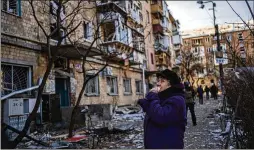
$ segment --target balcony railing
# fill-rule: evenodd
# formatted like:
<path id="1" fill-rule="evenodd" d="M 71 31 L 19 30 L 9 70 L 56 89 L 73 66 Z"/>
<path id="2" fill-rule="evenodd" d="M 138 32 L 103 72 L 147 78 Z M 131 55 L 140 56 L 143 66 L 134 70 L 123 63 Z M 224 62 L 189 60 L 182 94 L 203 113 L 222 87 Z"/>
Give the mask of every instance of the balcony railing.
<path id="1" fill-rule="evenodd" d="M 153 19 L 152 22 L 153 25 L 162 25 L 160 26 L 164 27 L 162 21 L 163 20 L 157 19 Z"/>
<path id="2" fill-rule="evenodd" d="M 107 12 L 103 13 L 99 13 L 101 14 L 99 15 L 100 21 L 115 20 L 119 18 L 120 14 L 119 13 L 111 12 Z"/>
<path id="3" fill-rule="evenodd" d="M 166 47 L 163 41 L 155 41 L 155 42 L 154 46 L 155 50 L 158 50 L 156 51 L 161 50 L 166 52 L 167 51 L 169 47 L 167 45 Z"/>

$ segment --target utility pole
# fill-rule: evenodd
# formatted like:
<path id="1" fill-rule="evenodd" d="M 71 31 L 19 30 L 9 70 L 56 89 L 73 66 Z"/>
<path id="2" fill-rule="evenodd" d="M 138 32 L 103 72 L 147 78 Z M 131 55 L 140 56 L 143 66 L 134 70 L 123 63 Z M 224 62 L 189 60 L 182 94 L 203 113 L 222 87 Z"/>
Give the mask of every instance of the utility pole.
<path id="1" fill-rule="evenodd" d="M 202 9 L 206 6 L 203 4 L 208 3 L 212 3 L 213 5 L 213 9 L 212 7 L 213 13 L 213 21 L 215 30 L 215 34 L 217 43 L 217 51 L 215 56 L 217 57 L 215 58 L 223 58 L 223 53 L 220 48 L 221 47 L 220 45 L 220 41 L 219 28 L 217 23 L 216 25 L 216 20 L 215 11 L 216 3 L 214 3 L 214 2 L 210 0 L 211 1 L 206 1 L 198 0 L 197 3 L 202 5 L 201 6 L 200 8 Z M 223 67 L 221 62 L 219 62 L 219 71 L 220 75 L 221 91 L 223 92 Z"/>

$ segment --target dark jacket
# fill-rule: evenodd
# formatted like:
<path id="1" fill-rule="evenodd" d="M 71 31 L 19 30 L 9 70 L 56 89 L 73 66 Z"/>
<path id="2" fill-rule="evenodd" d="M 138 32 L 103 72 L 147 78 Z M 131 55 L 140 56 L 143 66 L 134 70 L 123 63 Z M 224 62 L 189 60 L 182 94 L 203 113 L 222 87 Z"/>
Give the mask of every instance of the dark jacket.
<path id="1" fill-rule="evenodd" d="M 157 94 L 158 93 L 149 92 L 145 99 L 140 99 L 138 102 L 143 109 L 146 114 L 144 122 L 144 145 L 146 149 L 179 149 L 184 148 L 184 137 L 185 127 L 187 122 L 186 115 L 186 108 L 184 94 L 183 87 L 179 88 L 175 88 L 171 87 Z"/>
<path id="2" fill-rule="evenodd" d="M 210 92 L 210 90 L 206 85 L 205 90 L 205 92 L 208 93 Z"/>
<path id="3" fill-rule="evenodd" d="M 201 96 L 202 96 L 204 91 L 203 90 L 201 87 L 198 87 L 197 91 L 200 97 Z"/>
<path id="4" fill-rule="evenodd" d="M 218 92 L 218 88 L 214 85 L 212 85 L 210 89 L 211 93 L 213 94 L 217 94 Z"/>

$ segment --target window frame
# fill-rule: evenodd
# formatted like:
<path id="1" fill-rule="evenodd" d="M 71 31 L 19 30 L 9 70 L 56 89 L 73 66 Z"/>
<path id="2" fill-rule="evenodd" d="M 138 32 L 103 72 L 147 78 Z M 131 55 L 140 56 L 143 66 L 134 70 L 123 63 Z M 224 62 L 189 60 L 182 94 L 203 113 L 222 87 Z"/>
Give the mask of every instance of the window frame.
<path id="1" fill-rule="evenodd" d="M 99 83 L 99 76 L 97 76 L 93 78 L 88 81 L 86 86 L 85 89 L 85 95 L 88 96 L 99 96 L 100 94 L 100 90 L 99 86 L 100 88 Z M 93 80 L 95 80 L 95 92 L 93 93 L 88 92 L 88 88 L 91 87 L 90 85 Z M 87 74 L 88 75 L 86 75 L 88 79 L 90 77 L 94 75 L 90 74 Z"/>
<path id="2" fill-rule="evenodd" d="M 123 78 L 123 91 L 124 95 L 131 95 L 132 93 L 131 79 L 132 78 Z M 126 90 L 125 81 L 129 81 L 129 92 L 126 92 Z"/>
<path id="3" fill-rule="evenodd" d="M 136 92 L 137 95 L 139 95 L 143 94 L 143 85 L 142 87 L 143 83 L 142 85 L 142 80 L 135 80 Z M 141 91 L 138 91 L 138 88 L 137 83 L 138 81 L 140 85 L 140 89 L 139 90 Z"/>
<path id="4" fill-rule="evenodd" d="M 92 42 L 93 38 L 93 37 L 92 22 L 85 22 L 84 20 L 83 25 L 83 36 L 85 40 L 85 41 Z M 86 34 L 87 37 L 85 37 Z M 86 29 L 85 27 L 86 25 Z"/>
<path id="5" fill-rule="evenodd" d="M 119 91 L 118 93 L 118 80 L 116 79 L 119 79 L 115 76 L 106 76 L 106 80 L 107 90 L 107 94 L 111 96 L 113 96 L 118 95 Z M 115 89 L 114 91 L 116 92 L 112 93 L 107 89 L 109 88 L 108 79 L 112 79 L 110 80 L 114 79 L 115 81 L 115 85 L 113 85 Z"/>
<path id="6" fill-rule="evenodd" d="M 10 8 L 9 3 L 10 0 L 6 0 L 7 6 L 6 5 L 7 9 L 6 7 L 7 10 L 4 10 L 3 7 L 4 0 L 1 0 L 1 11 L 5 12 L 12 15 L 19 17 L 21 17 L 21 0 L 16 0 L 16 5 L 16 11 L 12 11 L 10 10 L 15 10 L 15 9 L 10 9 L 9 6 Z"/>
<path id="7" fill-rule="evenodd" d="M 15 91 L 13 87 L 13 67 L 19 67 L 28 68 L 27 75 L 27 88 L 33 87 L 32 86 L 32 80 L 33 82 L 32 76 L 33 78 L 32 71 L 32 66 L 18 64 L 6 63 L 1 63 L 1 67 L 2 69 L 2 65 L 9 66 L 11 66 L 11 70 L 12 76 L 11 75 L 12 80 L 11 78 L 12 82 L 12 92 L 13 92 Z M 30 91 L 25 93 L 27 93 L 27 95 L 32 95 L 32 92 Z M 22 90 L 21 88 L 20 90 Z"/>

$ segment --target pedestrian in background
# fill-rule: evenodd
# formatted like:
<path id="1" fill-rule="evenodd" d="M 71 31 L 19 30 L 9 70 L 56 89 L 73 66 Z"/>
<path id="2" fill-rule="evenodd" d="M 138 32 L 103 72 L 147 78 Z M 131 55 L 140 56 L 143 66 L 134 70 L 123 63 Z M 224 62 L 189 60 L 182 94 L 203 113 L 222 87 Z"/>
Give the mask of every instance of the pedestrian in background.
<path id="1" fill-rule="evenodd" d="M 188 113 L 188 108 L 190 111 L 192 120 L 193 126 L 196 126 L 197 125 L 196 120 L 195 110 L 194 108 L 195 104 L 193 96 L 191 89 L 191 87 L 189 85 L 185 84 L 185 94 L 186 110 L 186 118 Z"/>
<path id="2" fill-rule="evenodd" d="M 207 85 L 206 86 L 205 88 L 206 96 L 207 101 L 209 98 L 210 89 L 209 89 Z"/>
<path id="3" fill-rule="evenodd" d="M 202 104 L 203 104 L 203 91 L 204 93 L 202 86 L 200 85 L 197 90 L 199 99 L 199 103 Z"/>
<path id="4" fill-rule="evenodd" d="M 176 73 L 167 69 L 157 74 L 157 87 L 150 90 L 144 99 L 138 100 L 138 104 L 142 107 L 143 111 L 146 113 L 144 121 L 144 147 L 147 149 L 184 149 L 184 135 L 186 123 L 187 122 L 186 115 L 186 110 L 184 90 L 184 86 L 180 83 L 180 79 Z"/>
<path id="5" fill-rule="evenodd" d="M 210 89 L 211 89 L 211 93 L 215 101 L 216 100 L 217 100 L 218 89 L 216 85 L 214 84 L 213 84 Z"/>

